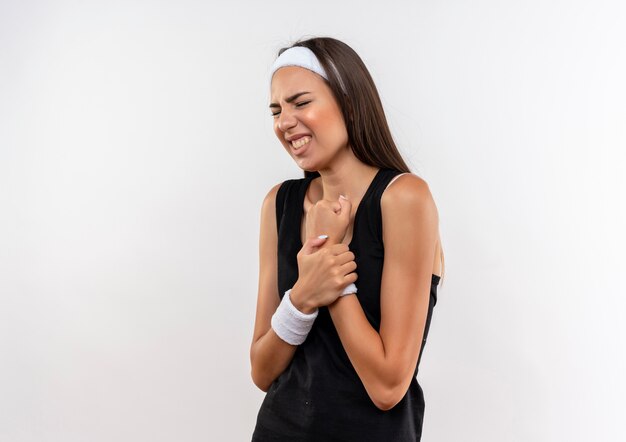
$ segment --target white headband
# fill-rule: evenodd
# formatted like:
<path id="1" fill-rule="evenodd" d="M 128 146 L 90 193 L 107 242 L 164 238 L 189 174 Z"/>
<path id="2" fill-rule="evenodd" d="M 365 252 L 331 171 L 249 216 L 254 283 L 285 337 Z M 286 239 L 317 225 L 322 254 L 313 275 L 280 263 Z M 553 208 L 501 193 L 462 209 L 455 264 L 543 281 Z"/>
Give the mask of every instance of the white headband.
<path id="1" fill-rule="evenodd" d="M 319 75 L 328 80 L 326 72 L 313 52 L 308 48 L 301 46 L 295 46 L 286 50 L 276 59 L 271 68 L 270 79 L 271 79 L 276 71 L 282 67 L 293 66 L 297 66 L 305 68 Z"/>
<path id="2" fill-rule="evenodd" d="M 315 54 L 309 48 L 301 46 L 294 46 L 284 51 L 275 61 L 272 66 L 270 73 L 270 83 L 274 74 L 278 69 L 289 66 L 296 66 L 304 68 L 316 73 L 328 81 L 328 76 Z M 344 93 L 346 93 L 345 87 L 335 67 L 331 65 Z"/>

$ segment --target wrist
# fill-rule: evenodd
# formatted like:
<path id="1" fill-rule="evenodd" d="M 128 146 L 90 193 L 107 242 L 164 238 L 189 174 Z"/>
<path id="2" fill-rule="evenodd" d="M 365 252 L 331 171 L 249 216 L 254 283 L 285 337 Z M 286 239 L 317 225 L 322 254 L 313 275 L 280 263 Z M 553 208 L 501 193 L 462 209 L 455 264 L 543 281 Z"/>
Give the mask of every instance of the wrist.
<path id="1" fill-rule="evenodd" d="M 324 236 L 326 237 L 326 239 L 322 245 L 316 247 L 320 249 L 337 244 L 341 242 L 338 237 L 336 237 L 333 235 L 330 236 L 325 234 L 323 235 L 317 235 L 313 236 L 316 238 L 320 238 Z"/>
<path id="2" fill-rule="evenodd" d="M 336 237 L 329 236 L 326 240 L 322 245 L 318 246 L 318 250 L 326 248 L 328 248 L 337 244 L 341 243 L 341 241 Z"/>
<path id="3" fill-rule="evenodd" d="M 337 244 L 339 244 L 342 242 L 337 240 L 331 240 L 330 238 L 319 248 L 327 248 Z"/>
<path id="4" fill-rule="evenodd" d="M 291 289 L 288 289 L 285 293 L 280 303 L 271 319 L 271 327 L 279 338 L 291 345 L 299 345 L 303 343 L 312 329 L 314 322 L 318 314 L 317 310 L 310 314 L 305 314 L 295 308 L 291 301 L 290 295 Z"/>
<path id="5" fill-rule="evenodd" d="M 296 309 L 305 314 L 309 314 L 313 313 L 317 310 L 317 306 L 312 305 L 302 294 L 303 293 L 297 283 L 293 287 L 290 292 L 290 299 L 292 304 Z"/>

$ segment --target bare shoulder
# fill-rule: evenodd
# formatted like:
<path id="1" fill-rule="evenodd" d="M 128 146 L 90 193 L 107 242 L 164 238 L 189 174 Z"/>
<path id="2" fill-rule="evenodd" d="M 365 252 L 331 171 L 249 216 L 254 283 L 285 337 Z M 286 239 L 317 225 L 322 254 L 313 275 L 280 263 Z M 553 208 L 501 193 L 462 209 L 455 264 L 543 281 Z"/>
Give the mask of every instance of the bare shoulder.
<path id="1" fill-rule="evenodd" d="M 284 182 L 280 182 L 270 188 L 263 200 L 262 205 L 262 211 L 265 215 L 269 215 L 275 213 L 276 201 L 278 191 L 281 186 Z"/>
<path id="2" fill-rule="evenodd" d="M 261 230 L 260 235 L 261 245 L 266 245 L 273 249 L 274 246 L 264 242 L 267 240 L 271 240 L 275 241 L 277 235 L 276 232 L 276 204 L 277 194 L 282 182 L 271 187 L 267 193 L 262 203 L 260 219 L 261 225 Z"/>
<path id="3" fill-rule="evenodd" d="M 407 250 L 429 250 L 433 252 L 432 264 L 426 264 L 431 258 L 425 258 L 424 267 L 432 266 L 432 274 L 441 275 L 442 255 L 439 234 L 439 217 L 437 208 L 427 182 L 418 176 L 411 174 L 406 174 L 399 177 L 389 185 L 382 195 L 381 200 L 381 208 L 383 231 L 383 238 L 386 248 L 386 262 L 388 254 L 393 258 L 397 252 L 400 263 L 407 257 Z M 413 262 L 419 259 L 414 257 Z"/>
<path id="4" fill-rule="evenodd" d="M 418 176 L 411 173 L 407 173 L 392 181 L 384 191 L 381 198 L 381 209 L 383 213 L 387 212 L 393 215 L 393 212 L 410 209 L 415 210 L 427 210 L 435 207 L 434 201 L 428 184 L 425 180 Z"/>

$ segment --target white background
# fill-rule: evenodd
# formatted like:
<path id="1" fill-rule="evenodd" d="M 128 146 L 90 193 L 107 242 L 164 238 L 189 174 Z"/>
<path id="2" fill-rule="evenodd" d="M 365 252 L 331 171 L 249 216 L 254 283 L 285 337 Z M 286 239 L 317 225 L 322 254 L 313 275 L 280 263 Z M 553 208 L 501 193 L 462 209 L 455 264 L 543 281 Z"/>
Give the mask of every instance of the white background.
<path id="1" fill-rule="evenodd" d="M 394 135 L 413 171 L 428 181 L 439 209 L 447 269 L 419 376 L 426 398 L 424 442 L 626 441 L 623 419 L 626 410 L 624 296 L 626 121 L 626 6 L 621 1 L 420 1 L 365 3 L 357 1 L 275 2 L 142 1 L 0 1 L 0 441 L 249 441 L 263 395 L 251 382 L 249 356 L 257 289 L 259 216 L 262 199 L 273 184 L 303 175 L 274 138 L 269 114 L 267 71 L 279 48 L 303 36 L 329 35 L 346 41 L 363 57 L 379 88 Z"/>

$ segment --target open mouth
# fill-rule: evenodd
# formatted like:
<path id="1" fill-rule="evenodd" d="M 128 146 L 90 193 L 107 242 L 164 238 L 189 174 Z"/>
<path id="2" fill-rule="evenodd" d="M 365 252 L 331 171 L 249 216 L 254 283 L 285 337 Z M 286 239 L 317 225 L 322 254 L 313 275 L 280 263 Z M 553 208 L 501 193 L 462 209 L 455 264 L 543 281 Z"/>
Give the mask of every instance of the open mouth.
<path id="1" fill-rule="evenodd" d="M 310 136 L 305 136 L 295 140 L 291 141 L 291 143 L 290 143 L 295 150 L 297 150 L 310 142 L 311 138 Z"/>

